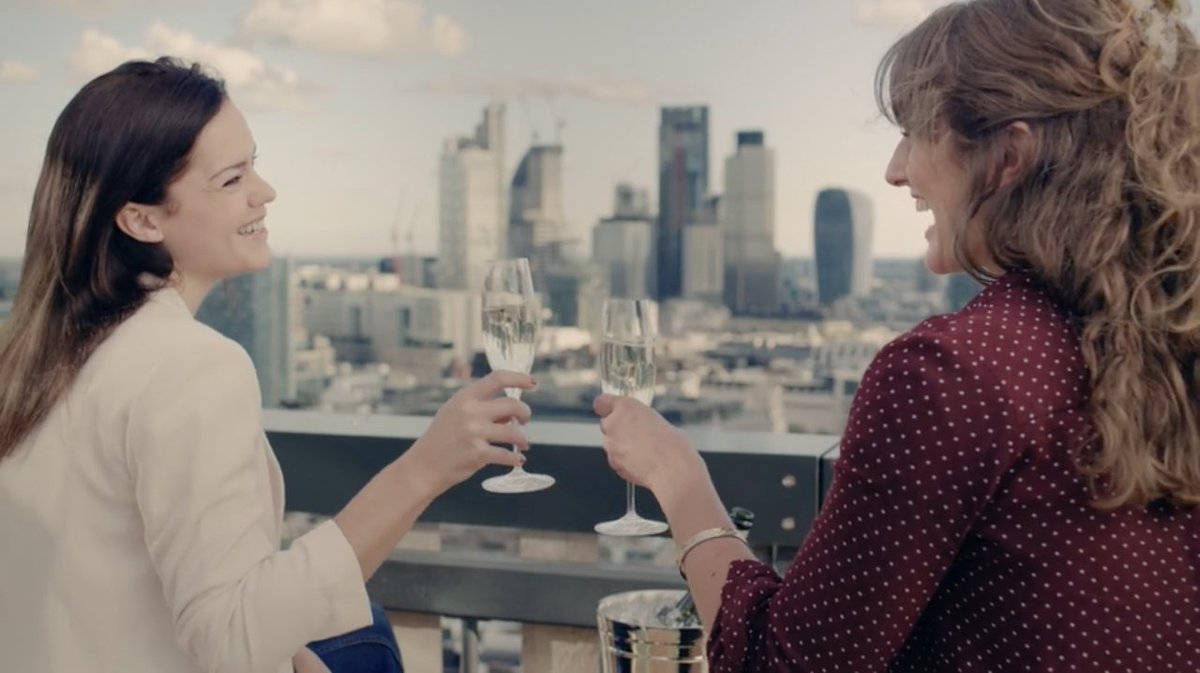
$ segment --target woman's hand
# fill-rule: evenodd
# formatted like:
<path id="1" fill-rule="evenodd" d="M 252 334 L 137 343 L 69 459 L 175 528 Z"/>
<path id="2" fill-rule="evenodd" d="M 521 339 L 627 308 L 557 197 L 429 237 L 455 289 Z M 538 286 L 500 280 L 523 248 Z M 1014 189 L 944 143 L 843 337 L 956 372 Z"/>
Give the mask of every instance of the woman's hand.
<path id="1" fill-rule="evenodd" d="M 330 673 L 330 670 L 319 657 L 308 648 L 304 647 L 292 659 L 294 673 Z"/>
<path id="2" fill-rule="evenodd" d="M 650 489 L 660 504 L 677 547 L 700 531 L 710 528 L 731 528 L 732 524 L 714 487 L 703 459 L 683 433 L 665 421 L 657 412 L 632 398 L 602 395 L 594 402 L 594 409 L 600 417 L 605 449 L 609 463 L 620 476 Z M 722 590 L 731 561 L 754 558 L 747 547 L 739 541 L 724 538 L 701 545 L 688 555 L 688 583 L 703 623 L 711 628 L 720 604 Z"/>
<path id="3" fill-rule="evenodd" d="M 610 465 L 618 475 L 634 483 L 650 489 L 662 503 L 665 488 L 687 482 L 697 469 L 706 474 L 703 462 L 685 435 L 651 408 L 632 398 L 612 395 L 601 395 L 594 401 L 594 410 L 601 419 L 600 427 L 604 437 L 603 445 Z"/>
<path id="4" fill-rule="evenodd" d="M 440 408 L 429 427 L 400 459 L 422 487 L 430 489 L 429 496 L 435 497 L 451 487 L 467 479 L 485 465 L 494 464 L 511 467 L 523 464 L 524 456 L 511 450 L 510 445 L 516 445 L 522 452 L 528 449 L 528 442 L 520 427 L 529 421 L 531 414 L 530 408 L 518 399 L 498 396 L 504 388 L 532 389 L 535 385 L 532 376 L 515 372 L 495 371 L 487 376 L 461 389 Z M 514 420 L 521 425 L 510 424 Z"/>
<path id="5" fill-rule="evenodd" d="M 530 407 L 516 399 L 498 396 L 504 388 L 532 389 L 535 383 L 529 375 L 512 372 L 494 372 L 461 389 L 441 407 L 428 428 L 401 456 L 375 475 L 335 518 L 359 562 L 364 579 L 368 580 L 433 499 L 452 486 L 463 481 L 487 464 L 513 466 L 523 463 L 525 457 L 497 444 L 515 445 L 526 451 L 529 443 L 518 425 L 509 425 L 510 419 L 524 425 L 530 418 Z"/>

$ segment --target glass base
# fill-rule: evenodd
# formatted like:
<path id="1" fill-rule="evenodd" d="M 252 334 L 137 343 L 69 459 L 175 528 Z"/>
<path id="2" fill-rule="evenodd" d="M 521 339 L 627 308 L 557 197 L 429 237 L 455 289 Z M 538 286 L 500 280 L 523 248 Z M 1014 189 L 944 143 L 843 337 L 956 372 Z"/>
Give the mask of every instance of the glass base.
<path id="1" fill-rule="evenodd" d="M 488 478 L 482 482 L 483 489 L 494 493 L 509 494 L 535 492 L 549 488 L 555 483 L 555 478 L 548 475 L 527 472 L 522 468 L 518 467 L 504 475 Z"/>
<path id="2" fill-rule="evenodd" d="M 593 527 L 596 532 L 604 535 L 617 536 L 641 536 L 656 535 L 667 531 L 669 527 L 667 523 L 643 518 L 634 512 L 630 512 L 616 520 L 599 523 Z"/>

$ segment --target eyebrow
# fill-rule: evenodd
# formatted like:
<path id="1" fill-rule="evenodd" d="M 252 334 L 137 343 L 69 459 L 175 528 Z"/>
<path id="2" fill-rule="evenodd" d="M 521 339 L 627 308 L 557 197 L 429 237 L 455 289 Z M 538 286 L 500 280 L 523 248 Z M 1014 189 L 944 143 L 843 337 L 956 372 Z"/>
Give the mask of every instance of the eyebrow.
<path id="1" fill-rule="evenodd" d="M 249 162 L 249 160 L 243 160 L 223 168 L 212 175 L 209 179 L 212 180 L 216 178 L 223 173 L 230 170 L 244 168 Z M 253 157 L 257 155 L 257 145 L 253 145 L 251 156 Z"/>

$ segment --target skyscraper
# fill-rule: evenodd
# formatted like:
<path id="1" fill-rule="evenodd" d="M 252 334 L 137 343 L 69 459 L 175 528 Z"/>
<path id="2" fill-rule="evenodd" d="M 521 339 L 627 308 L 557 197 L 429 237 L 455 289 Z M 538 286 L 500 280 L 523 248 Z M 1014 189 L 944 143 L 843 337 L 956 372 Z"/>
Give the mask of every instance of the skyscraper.
<path id="1" fill-rule="evenodd" d="M 444 143 L 439 170 L 439 286 L 444 288 L 478 290 L 481 286 L 486 262 L 505 255 L 504 120 L 504 106 L 493 103 L 485 109 L 482 122 L 476 129 L 474 136 L 449 139 Z"/>
<path id="2" fill-rule="evenodd" d="M 542 289 L 553 325 L 579 327 L 596 334 L 600 327 L 600 315 L 604 300 L 609 296 L 609 277 L 603 266 L 595 262 L 571 265 L 560 264 L 547 271 Z"/>
<path id="3" fill-rule="evenodd" d="M 662 300 L 682 296 L 683 254 L 683 230 L 701 209 L 708 190 L 709 167 L 708 134 L 708 108 L 704 106 L 662 108 L 659 132 L 659 203 L 658 231 L 656 238 L 657 279 L 656 296 Z"/>
<path id="4" fill-rule="evenodd" d="M 721 304 L 723 290 L 723 236 L 719 224 L 719 214 L 722 208 L 722 199 L 718 195 L 706 198 L 701 209 L 695 213 L 683 231 L 683 252 L 682 297 L 713 304 Z"/>
<path id="5" fill-rule="evenodd" d="M 616 189 L 613 215 L 600 221 L 593 230 L 593 259 L 608 271 L 611 296 L 637 299 L 650 297 L 653 247 L 653 229 L 646 193 L 627 184 L 619 184 Z"/>
<path id="6" fill-rule="evenodd" d="M 622 217 L 633 216 L 641 218 L 649 218 L 651 212 L 649 198 L 646 190 L 632 185 L 623 181 L 616 186 L 614 196 L 614 217 Z"/>
<path id="7" fill-rule="evenodd" d="M 720 218 L 724 241 L 724 303 L 735 313 L 770 312 L 778 309 L 778 292 L 780 259 L 775 247 L 775 152 L 764 145 L 764 134 L 760 131 L 742 131 L 737 133 L 737 150 L 725 160 L 724 180 L 725 184 Z"/>
<path id="8" fill-rule="evenodd" d="M 872 238 L 873 234 L 872 203 L 865 194 L 845 189 L 833 188 L 821 191 L 817 197 L 815 211 L 815 259 L 819 304 L 828 305 L 843 297 L 862 295 L 868 292 L 872 275 Z"/>
<path id="9" fill-rule="evenodd" d="M 562 247 L 567 240 L 566 224 L 562 196 L 562 145 L 531 145 L 516 170 L 511 184 L 506 257 L 529 257 L 536 287 L 541 287 L 547 269 L 562 259 Z"/>
<path id="10" fill-rule="evenodd" d="M 298 305 L 299 295 L 292 283 L 292 260 L 288 259 L 275 259 L 269 269 L 225 280 L 211 290 L 197 313 L 197 319 L 237 342 L 247 351 L 255 365 L 264 405 L 268 407 L 276 407 L 295 398 L 294 357 L 298 332 L 302 329 Z"/>

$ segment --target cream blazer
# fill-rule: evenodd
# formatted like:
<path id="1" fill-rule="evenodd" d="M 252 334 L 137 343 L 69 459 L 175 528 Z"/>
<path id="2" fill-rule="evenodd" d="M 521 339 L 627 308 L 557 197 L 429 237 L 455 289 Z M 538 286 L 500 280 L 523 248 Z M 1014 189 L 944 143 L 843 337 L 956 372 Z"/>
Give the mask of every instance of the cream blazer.
<path id="1" fill-rule="evenodd" d="M 280 551 L 284 493 L 280 469 L 262 429 L 260 395 L 253 366 L 242 347 L 195 320 L 177 291 L 159 290 L 96 350 L 66 394 L 49 415 L 0 466 L 0 671 L 18 673 L 282 673 L 292 671 L 291 658 L 308 642 L 369 625 L 371 616 L 358 562 L 339 528 L 330 520 Z"/>

